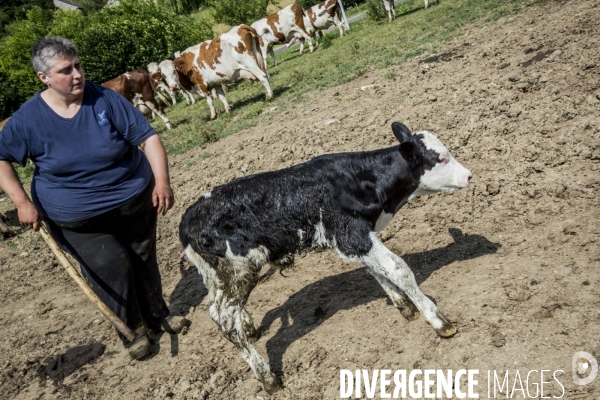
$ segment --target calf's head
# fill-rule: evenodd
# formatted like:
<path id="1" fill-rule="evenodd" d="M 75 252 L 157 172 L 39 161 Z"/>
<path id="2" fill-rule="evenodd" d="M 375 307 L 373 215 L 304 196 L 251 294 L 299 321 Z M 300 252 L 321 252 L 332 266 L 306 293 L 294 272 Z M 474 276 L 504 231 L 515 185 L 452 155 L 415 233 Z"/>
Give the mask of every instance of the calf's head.
<path id="1" fill-rule="evenodd" d="M 439 139 L 428 131 L 419 132 L 413 135 L 406 126 L 395 121 L 392 125 L 392 131 L 400 143 L 399 150 L 403 157 L 409 164 L 412 172 L 417 178 L 419 183 L 417 188 L 411 197 L 442 192 L 449 192 L 459 189 L 468 187 L 472 179 L 472 173 L 457 161 Z"/>

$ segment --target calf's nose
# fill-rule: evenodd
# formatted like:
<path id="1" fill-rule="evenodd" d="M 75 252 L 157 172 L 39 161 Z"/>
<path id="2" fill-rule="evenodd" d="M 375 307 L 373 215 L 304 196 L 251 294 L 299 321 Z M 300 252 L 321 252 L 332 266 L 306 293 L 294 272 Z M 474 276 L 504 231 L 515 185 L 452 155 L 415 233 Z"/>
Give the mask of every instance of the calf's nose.
<path id="1" fill-rule="evenodd" d="M 469 175 L 467 179 L 469 184 L 470 184 L 473 177 L 472 173 L 469 173 Z"/>

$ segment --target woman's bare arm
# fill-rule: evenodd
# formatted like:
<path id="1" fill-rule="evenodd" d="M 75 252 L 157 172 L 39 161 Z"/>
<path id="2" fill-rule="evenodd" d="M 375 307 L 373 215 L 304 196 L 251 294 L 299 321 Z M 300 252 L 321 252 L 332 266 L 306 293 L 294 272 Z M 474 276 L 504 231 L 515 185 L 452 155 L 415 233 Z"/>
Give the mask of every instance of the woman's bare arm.
<path id="1" fill-rule="evenodd" d="M 27 225 L 35 230 L 39 230 L 39 224 L 42 219 L 42 215 L 37 208 L 32 202 L 27 194 L 18 178 L 16 171 L 9 161 L 0 160 L 0 186 L 9 197 L 15 205 L 17 209 L 19 220 L 22 225 Z"/>

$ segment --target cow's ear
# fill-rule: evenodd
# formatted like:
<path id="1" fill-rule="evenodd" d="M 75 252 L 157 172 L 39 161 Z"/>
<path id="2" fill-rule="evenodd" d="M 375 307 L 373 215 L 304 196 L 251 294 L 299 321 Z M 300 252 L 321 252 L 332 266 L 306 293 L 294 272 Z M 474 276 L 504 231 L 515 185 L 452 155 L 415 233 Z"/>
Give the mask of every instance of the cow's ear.
<path id="1" fill-rule="evenodd" d="M 184 63 L 183 60 L 177 59 L 173 61 L 173 66 L 174 64 L 175 69 L 180 70 Z"/>
<path id="2" fill-rule="evenodd" d="M 400 143 L 403 143 L 409 141 L 411 137 L 412 136 L 410 131 L 404 124 L 397 122 L 393 122 L 391 126 L 392 128 L 393 133 Z"/>
<path id="3" fill-rule="evenodd" d="M 418 160 L 418 151 L 417 147 L 413 142 L 409 141 L 403 143 L 401 143 L 399 149 L 400 152 L 403 158 L 410 163 L 416 163 Z"/>

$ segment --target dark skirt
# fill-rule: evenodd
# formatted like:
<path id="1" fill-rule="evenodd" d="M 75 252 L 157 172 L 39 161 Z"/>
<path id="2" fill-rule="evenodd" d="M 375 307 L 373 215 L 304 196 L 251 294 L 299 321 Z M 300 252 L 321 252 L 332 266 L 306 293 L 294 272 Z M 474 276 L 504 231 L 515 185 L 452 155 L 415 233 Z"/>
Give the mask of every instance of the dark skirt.
<path id="1" fill-rule="evenodd" d="M 156 256 L 156 238 L 157 212 L 152 203 L 153 182 L 138 197 L 126 204 L 95 217 L 81 221 L 65 223 L 52 221 L 46 218 L 50 233 L 62 249 L 70 254 L 80 263 L 83 276 L 91 288 L 100 298 L 129 328 L 135 330 L 145 326 L 152 330 L 158 330 L 162 319 L 170 314 L 162 295 L 161 279 Z"/>

